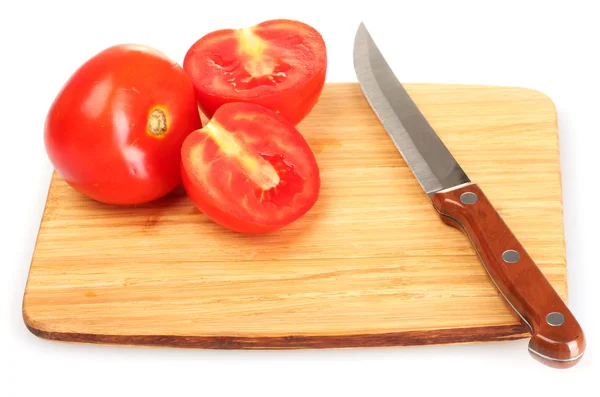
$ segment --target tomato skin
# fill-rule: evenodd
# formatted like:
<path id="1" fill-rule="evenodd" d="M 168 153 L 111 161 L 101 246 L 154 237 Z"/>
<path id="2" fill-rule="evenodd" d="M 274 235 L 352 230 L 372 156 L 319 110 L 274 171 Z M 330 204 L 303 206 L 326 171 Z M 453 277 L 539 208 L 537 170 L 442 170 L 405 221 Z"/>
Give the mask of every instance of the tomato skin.
<path id="1" fill-rule="evenodd" d="M 131 205 L 147 203 L 164 196 L 181 184 L 180 161 L 181 145 L 188 134 L 202 126 L 191 81 L 181 67 L 159 51 L 144 45 L 123 44 L 110 47 L 96 54 L 77 69 L 58 93 L 47 114 L 44 133 L 45 148 L 49 158 L 57 173 L 78 192 L 94 200 L 109 204 Z"/>
<path id="2" fill-rule="evenodd" d="M 258 104 L 277 112 L 294 125 L 298 124 L 307 116 L 317 103 L 325 83 L 327 68 L 327 54 L 325 42 L 319 32 L 311 26 L 298 21 L 282 19 L 264 21 L 250 28 L 236 29 L 225 29 L 212 32 L 200 38 L 187 50 L 182 67 L 191 76 L 199 106 L 203 113 L 210 119 L 219 107 L 228 102 L 244 102 Z M 251 42 L 249 50 L 245 53 L 243 42 Z M 257 75 L 253 76 L 248 70 L 255 68 Z"/>
<path id="3" fill-rule="evenodd" d="M 261 105 L 238 102 L 225 104 L 216 111 L 212 119 L 202 128 L 190 134 L 182 144 L 181 169 L 183 185 L 188 196 L 199 210 L 219 225 L 237 232 L 248 233 L 263 233 L 273 231 L 286 226 L 303 216 L 312 208 L 318 199 L 321 185 L 320 173 L 316 159 L 310 147 L 299 131 L 283 117 Z M 273 171 L 277 173 L 277 183 L 272 183 Z M 265 188 L 261 183 L 267 183 L 269 187 Z"/>

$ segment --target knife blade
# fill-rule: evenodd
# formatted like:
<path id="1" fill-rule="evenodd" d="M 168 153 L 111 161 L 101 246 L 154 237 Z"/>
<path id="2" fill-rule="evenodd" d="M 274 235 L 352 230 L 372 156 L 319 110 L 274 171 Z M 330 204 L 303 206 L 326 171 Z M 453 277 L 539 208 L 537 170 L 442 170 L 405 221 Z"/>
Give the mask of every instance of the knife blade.
<path id="1" fill-rule="evenodd" d="M 492 281 L 519 318 L 528 328 L 532 336 L 527 349 L 533 358 L 546 365 L 557 368 L 571 368 L 582 359 L 586 345 L 585 336 L 577 320 L 487 198 L 477 183 L 472 182 L 416 105 L 395 75 L 363 23 L 356 30 L 353 56 L 355 72 L 362 91 L 367 101 L 443 221 L 465 233 Z"/>

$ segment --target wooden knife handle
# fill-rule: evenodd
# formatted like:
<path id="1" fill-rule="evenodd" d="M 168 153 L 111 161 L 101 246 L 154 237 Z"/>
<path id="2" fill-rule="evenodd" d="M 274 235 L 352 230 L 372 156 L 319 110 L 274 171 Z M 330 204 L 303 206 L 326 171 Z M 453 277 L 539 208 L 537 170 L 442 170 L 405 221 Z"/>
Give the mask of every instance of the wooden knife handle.
<path id="1" fill-rule="evenodd" d="M 532 337 L 529 343 L 529 351 L 534 358 L 547 365 L 557 368 L 568 368 L 576 364 L 582 357 L 586 344 L 584 334 L 579 324 L 566 305 L 477 185 L 473 182 L 433 194 L 432 201 L 445 223 L 463 230 L 470 240 L 480 259 L 492 280 L 508 302 L 531 330 Z"/>

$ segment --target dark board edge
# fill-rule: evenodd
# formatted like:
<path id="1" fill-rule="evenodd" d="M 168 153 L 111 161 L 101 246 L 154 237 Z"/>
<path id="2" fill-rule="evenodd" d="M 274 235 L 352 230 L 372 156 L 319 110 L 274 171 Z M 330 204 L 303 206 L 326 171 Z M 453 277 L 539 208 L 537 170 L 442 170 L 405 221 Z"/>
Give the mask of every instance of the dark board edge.
<path id="1" fill-rule="evenodd" d="M 332 335 L 319 335 L 309 336 L 297 335 L 266 337 L 240 336 L 198 336 L 166 335 L 107 335 L 101 334 L 56 332 L 40 330 L 25 322 L 28 330 L 37 337 L 50 340 L 66 342 L 95 344 L 185 348 L 227 350 L 239 349 L 252 350 L 330 349 L 345 348 L 374 347 L 393 347 L 485 342 L 501 341 L 521 339 L 530 336 L 526 329 L 523 325 L 510 325 L 411 331 L 374 334 Z"/>

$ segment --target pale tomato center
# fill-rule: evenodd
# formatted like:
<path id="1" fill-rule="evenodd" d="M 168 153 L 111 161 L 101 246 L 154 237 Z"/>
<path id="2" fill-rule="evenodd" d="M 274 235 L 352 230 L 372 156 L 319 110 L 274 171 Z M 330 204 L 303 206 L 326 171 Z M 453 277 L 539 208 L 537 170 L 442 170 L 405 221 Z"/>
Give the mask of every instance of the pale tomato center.
<path id="1" fill-rule="evenodd" d="M 224 72 L 228 82 L 237 90 L 248 90 L 263 85 L 270 85 L 274 86 L 282 82 L 286 77 L 291 65 L 279 57 L 275 57 L 269 54 L 277 52 L 268 42 L 255 33 L 253 26 L 248 28 L 241 28 L 236 31 L 236 36 L 238 43 L 238 50 L 239 63 L 232 70 L 229 68 L 224 68 Z"/>
<path id="2" fill-rule="evenodd" d="M 250 27 L 248 28 L 242 28 L 237 30 L 238 41 L 239 45 L 239 49 L 240 55 L 247 55 L 253 58 L 258 58 L 262 56 L 267 45 L 266 41 L 261 38 L 261 37 L 254 33 L 254 27 Z"/>
<path id="3" fill-rule="evenodd" d="M 280 178 L 279 184 L 267 190 L 259 189 L 254 190 L 256 196 L 262 203 L 271 203 L 280 208 L 286 206 L 286 203 L 290 202 L 295 194 L 302 191 L 305 181 L 296 171 L 294 167 L 286 161 L 282 155 L 269 155 L 263 154 L 262 157 L 270 163 L 276 170 Z"/>
<path id="4" fill-rule="evenodd" d="M 222 152 L 226 155 L 236 159 L 243 170 L 253 182 L 263 190 L 268 190 L 277 186 L 280 182 L 280 178 L 276 169 L 271 163 L 259 155 L 249 151 L 228 131 L 224 127 L 212 120 L 210 120 L 203 129 L 212 139 Z"/>

